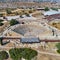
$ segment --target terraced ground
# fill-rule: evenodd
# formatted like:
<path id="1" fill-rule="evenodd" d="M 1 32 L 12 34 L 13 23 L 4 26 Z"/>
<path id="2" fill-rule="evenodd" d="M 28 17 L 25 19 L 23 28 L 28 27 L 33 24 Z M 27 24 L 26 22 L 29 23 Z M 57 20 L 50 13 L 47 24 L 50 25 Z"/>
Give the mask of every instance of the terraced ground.
<path id="1" fill-rule="evenodd" d="M 13 31 L 24 36 L 37 36 L 41 34 L 42 34 L 42 35 L 46 33 L 47 34 L 50 32 L 52 31 L 50 31 L 47 29 L 46 29 L 43 27 L 39 25 L 39 26 L 35 24 L 36 25 L 27 24 L 23 24 L 25 25 L 20 25 L 13 29 Z"/>

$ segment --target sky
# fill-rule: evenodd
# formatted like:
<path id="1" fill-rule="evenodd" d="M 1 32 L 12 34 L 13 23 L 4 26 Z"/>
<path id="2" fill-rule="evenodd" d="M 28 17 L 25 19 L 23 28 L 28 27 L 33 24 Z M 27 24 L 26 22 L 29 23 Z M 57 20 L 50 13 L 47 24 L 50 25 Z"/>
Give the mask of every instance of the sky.
<path id="1" fill-rule="evenodd" d="M 41 2 L 42 1 L 52 1 L 50 2 L 54 1 L 53 2 L 57 1 L 55 2 L 60 2 L 60 0 L 37 0 L 37 1 Z M 21 0 L 0 0 L 2 2 L 14 1 L 23 1 Z M 24 1 L 25 1 L 26 0 L 24 0 Z M 36 0 L 35 0 L 35 1 L 36 1 Z"/>

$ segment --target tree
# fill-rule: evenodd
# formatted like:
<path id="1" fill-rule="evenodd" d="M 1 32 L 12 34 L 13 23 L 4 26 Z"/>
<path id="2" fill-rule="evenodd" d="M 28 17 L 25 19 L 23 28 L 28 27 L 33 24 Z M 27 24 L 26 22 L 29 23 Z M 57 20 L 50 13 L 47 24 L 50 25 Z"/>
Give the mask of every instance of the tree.
<path id="1" fill-rule="evenodd" d="M 0 60 L 4 60 L 9 58 L 9 56 L 7 52 L 5 51 L 1 51 L 0 54 Z"/>
<path id="2" fill-rule="evenodd" d="M 11 49 L 9 50 L 10 56 L 13 60 L 19 60 L 23 58 L 27 60 L 30 60 L 36 56 L 37 56 L 37 51 L 33 50 L 29 48 L 19 48 L 21 49 L 17 48 L 13 48 L 15 49 Z"/>
<path id="3" fill-rule="evenodd" d="M 46 11 L 49 11 L 49 8 L 47 7 L 46 6 L 44 10 Z"/>
<path id="4" fill-rule="evenodd" d="M 15 20 L 17 19 L 12 19 L 10 22 L 10 26 L 15 25 L 19 23 L 19 22 Z"/>

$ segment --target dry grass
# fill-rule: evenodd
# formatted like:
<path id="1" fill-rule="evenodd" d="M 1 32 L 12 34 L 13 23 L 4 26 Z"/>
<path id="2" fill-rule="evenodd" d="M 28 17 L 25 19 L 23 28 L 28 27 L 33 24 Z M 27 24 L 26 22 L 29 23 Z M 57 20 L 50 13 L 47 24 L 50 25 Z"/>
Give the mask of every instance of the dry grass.
<path id="1" fill-rule="evenodd" d="M 50 25 L 60 30 L 60 22 L 53 22 L 51 23 L 50 24 Z"/>

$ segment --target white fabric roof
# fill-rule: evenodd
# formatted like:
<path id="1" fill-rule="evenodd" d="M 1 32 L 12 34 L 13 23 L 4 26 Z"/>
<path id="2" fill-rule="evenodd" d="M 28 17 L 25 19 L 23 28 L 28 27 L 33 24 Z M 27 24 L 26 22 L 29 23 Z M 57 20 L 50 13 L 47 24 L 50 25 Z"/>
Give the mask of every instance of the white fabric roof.
<path id="1" fill-rule="evenodd" d="M 60 12 L 58 11 L 51 10 L 51 11 L 44 12 L 44 15 L 49 15 L 60 14 Z"/>
<path id="2" fill-rule="evenodd" d="M 6 16 L 6 17 L 8 20 L 15 19 L 19 18 L 21 16 L 17 15 L 19 16 Z"/>

